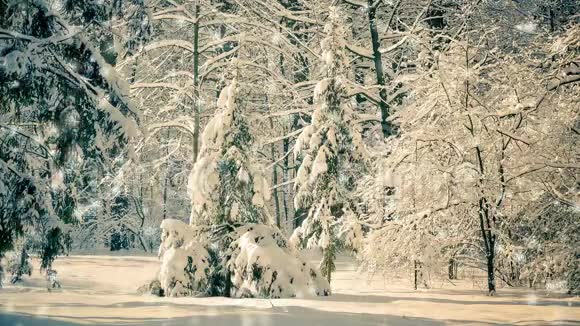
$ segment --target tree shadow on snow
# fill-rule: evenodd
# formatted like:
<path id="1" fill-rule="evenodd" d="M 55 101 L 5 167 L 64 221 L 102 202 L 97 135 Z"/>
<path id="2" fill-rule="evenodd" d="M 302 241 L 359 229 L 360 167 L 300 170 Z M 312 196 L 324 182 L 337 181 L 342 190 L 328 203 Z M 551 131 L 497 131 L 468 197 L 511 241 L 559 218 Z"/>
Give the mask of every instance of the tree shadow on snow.
<path id="1" fill-rule="evenodd" d="M 7 326 L 17 325 L 28 326 L 53 326 L 60 325 L 67 326 L 89 324 L 114 325 L 138 325 L 189 326 L 199 325 L 224 326 L 236 325 L 253 326 L 270 326 L 320 325 L 345 326 L 357 325 L 366 326 L 391 325 L 396 326 L 408 326 L 417 325 L 436 326 L 445 325 L 447 322 L 423 318 L 417 318 L 387 315 L 364 314 L 337 312 L 329 312 L 300 307 L 274 307 L 270 309 L 245 309 L 234 307 L 213 307 L 186 305 L 197 315 L 192 316 L 163 319 L 158 318 L 145 320 L 139 316 L 118 318 L 113 317 L 93 316 L 82 317 L 72 316 L 58 316 L 66 321 L 26 314 L 8 313 L 0 313 L 0 325 Z M 468 321 L 454 321 L 466 325 L 473 323 Z"/>
<path id="2" fill-rule="evenodd" d="M 544 300 L 538 297 L 534 297 L 533 300 L 526 301 L 502 300 L 501 297 L 495 297 L 492 299 L 485 301 L 457 300 L 441 298 L 419 297 L 405 297 L 378 295 L 362 295 L 340 294 L 334 294 L 328 297 L 320 297 L 314 298 L 314 300 L 338 302 L 365 303 L 390 303 L 396 301 L 402 301 L 423 302 L 449 304 L 468 305 L 509 305 L 542 306 L 553 306 L 569 308 L 577 308 L 580 304 L 579 302 L 565 301 L 561 302 Z"/>
<path id="3" fill-rule="evenodd" d="M 450 322 L 461 325 L 503 325 L 495 323 L 485 323 L 475 320 L 439 320 L 391 315 L 343 312 L 333 312 L 292 305 L 292 300 L 285 301 L 283 306 L 276 306 L 276 300 L 272 300 L 273 306 L 269 308 L 256 308 L 222 305 L 197 305 L 189 303 L 183 303 L 163 301 L 134 301 L 100 305 L 88 304 L 76 302 L 72 303 L 55 303 L 54 306 L 87 309 L 97 311 L 104 308 L 109 309 L 129 309 L 147 307 L 167 308 L 169 314 L 173 307 L 180 311 L 191 311 L 192 316 L 163 319 L 157 318 L 145 319 L 136 312 L 120 318 L 103 315 L 82 317 L 61 315 L 57 316 L 38 316 L 27 314 L 8 313 L 0 311 L 0 325 L 4 326 L 19 325 L 44 325 L 51 326 L 58 325 L 69 326 L 89 323 L 107 325 L 155 325 L 172 326 L 191 325 L 210 326 L 233 325 L 263 326 L 272 325 L 280 326 L 293 325 L 331 325 L 335 326 L 348 325 L 360 325 L 364 326 L 387 325 L 400 326 L 421 325 L 432 326 L 445 325 Z M 529 302 L 504 300 L 474 301 L 433 298 L 401 297 L 397 296 L 336 294 L 329 297 L 318 297 L 310 300 L 317 301 L 354 303 L 384 304 L 387 309 L 389 304 L 395 301 L 420 302 L 466 305 L 527 305 Z M 570 307 L 567 302 L 547 302 L 539 299 L 533 303 L 539 306 L 560 306 L 564 308 L 578 308 L 578 303 L 574 301 Z M 545 321 L 528 320 L 515 323 L 520 326 L 545 325 Z M 573 320 L 559 320 L 550 325 L 579 325 Z M 62 318 L 68 321 L 57 320 L 53 318 Z M 49 304 L 46 311 L 51 311 Z"/>

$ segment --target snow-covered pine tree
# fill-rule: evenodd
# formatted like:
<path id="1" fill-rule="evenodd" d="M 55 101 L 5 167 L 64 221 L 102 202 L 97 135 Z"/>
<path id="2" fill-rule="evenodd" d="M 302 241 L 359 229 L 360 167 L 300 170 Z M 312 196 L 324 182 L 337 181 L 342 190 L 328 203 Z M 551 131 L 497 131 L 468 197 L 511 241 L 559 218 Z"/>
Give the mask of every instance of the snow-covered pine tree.
<path id="1" fill-rule="evenodd" d="M 66 244 L 66 224 L 72 222 L 76 201 L 79 163 L 85 160 L 94 160 L 105 166 L 111 157 L 117 158 L 123 154 L 122 147 L 136 131 L 135 121 L 141 115 L 128 98 L 129 88 L 113 67 L 117 55 L 108 50 L 113 42 L 112 17 L 139 20 L 139 23 L 127 22 L 132 35 L 125 39 L 127 48 L 134 50 L 147 34 L 149 26 L 146 11 L 142 1 L 136 0 L 126 4 L 119 1 L 63 1 L 24 0 L 20 1 L 0 1 L 0 119 L 0 258 L 13 247 L 14 240 L 25 234 L 36 237 L 34 250 L 41 256 L 43 267 L 49 268 L 55 256 L 61 253 Z M 125 10 L 131 10 L 135 15 L 125 15 Z"/>
<path id="2" fill-rule="evenodd" d="M 348 235 L 350 243 L 357 243 L 352 238 L 353 234 L 362 236 L 360 226 L 356 223 L 343 223 L 345 219 L 352 220 L 355 215 L 349 213 L 348 195 L 354 186 L 356 176 L 366 155 L 359 127 L 356 123 L 352 100 L 348 97 L 346 76 L 348 63 L 345 51 L 345 43 L 343 25 L 338 8 L 331 8 L 327 23 L 324 29 L 326 36 L 322 42 L 322 78 L 314 89 L 314 108 L 311 124 L 304 128 L 296 142 L 294 156 L 302 159 L 295 183 L 295 208 L 310 208 L 309 214 L 300 227 L 295 230 L 292 238 L 296 245 L 322 248 L 323 256 L 320 266 L 322 272 L 330 284 L 336 251 L 339 244 L 338 233 Z M 350 228 L 350 232 L 340 230 L 342 226 Z"/>
<path id="3" fill-rule="evenodd" d="M 262 172 L 250 158 L 252 137 L 247 123 L 239 107 L 236 103 L 237 81 L 234 77 L 229 86 L 223 89 L 217 103 L 219 111 L 207 124 L 202 136 L 202 143 L 199 160 L 195 164 L 190 176 L 188 189 L 192 199 L 192 209 L 190 224 L 230 225 L 234 227 L 249 223 L 271 223 L 269 214 L 265 208 L 265 204 L 270 198 L 270 192 L 268 184 Z"/>
<path id="4" fill-rule="evenodd" d="M 295 252 L 273 222 L 266 208 L 266 203 L 270 198 L 270 189 L 259 164 L 252 160 L 252 137 L 239 102 L 235 99 L 239 86 L 235 77 L 228 86 L 223 89 L 218 100 L 218 112 L 207 124 L 203 134 L 200 155 L 191 173 L 188 187 L 192 200 L 192 210 L 189 226 L 182 222 L 174 220 L 163 220 L 162 244 L 160 250 L 163 261 L 159 278 L 164 294 L 173 296 L 194 295 L 219 295 L 239 297 L 288 297 L 310 295 L 329 295 L 329 286 L 322 276 Z"/>

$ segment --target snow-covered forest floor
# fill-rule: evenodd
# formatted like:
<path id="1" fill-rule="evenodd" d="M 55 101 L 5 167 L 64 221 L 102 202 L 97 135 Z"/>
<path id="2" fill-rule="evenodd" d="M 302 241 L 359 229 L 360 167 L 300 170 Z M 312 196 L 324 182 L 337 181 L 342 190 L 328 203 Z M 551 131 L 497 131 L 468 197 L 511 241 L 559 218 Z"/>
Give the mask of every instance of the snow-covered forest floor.
<path id="1" fill-rule="evenodd" d="M 345 256 L 339 258 L 332 285 L 333 296 L 303 299 L 235 299 L 219 297 L 205 298 L 163 298 L 137 294 L 137 288 L 153 278 L 159 267 L 157 257 L 135 256 L 78 256 L 60 257 L 55 263 L 63 288 L 47 293 L 46 282 L 38 270 L 38 261 L 34 260 L 35 272 L 21 284 L 3 289 L 0 298 L 0 325 L 63 325 L 86 324 L 135 325 L 381 325 L 577 325 L 580 320 L 580 299 L 526 289 L 500 288 L 496 297 L 485 296 L 485 283 L 459 280 L 453 283 L 431 280 L 431 289 L 414 291 L 408 280 L 376 277 L 369 283 L 367 275 L 358 271 L 354 262 Z"/>

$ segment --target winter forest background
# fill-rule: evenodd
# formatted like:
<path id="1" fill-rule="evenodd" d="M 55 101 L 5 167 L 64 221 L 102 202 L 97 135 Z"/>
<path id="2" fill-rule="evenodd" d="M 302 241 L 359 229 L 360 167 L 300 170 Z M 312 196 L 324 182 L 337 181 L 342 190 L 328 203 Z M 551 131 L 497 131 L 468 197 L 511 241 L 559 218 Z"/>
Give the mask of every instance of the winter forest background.
<path id="1" fill-rule="evenodd" d="M 337 254 L 354 256 L 361 269 L 377 278 L 396 273 L 413 280 L 414 288 L 430 287 L 430 280 L 481 277 L 489 294 L 499 293 L 498 284 L 578 294 L 580 285 L 580 3 L 570 0 L 143 0 L 0 0 L 0 254 L 4 283 L 16 283 L 32 272 L 55 276 L 54 261 L 65 254 L 129 250 L 160 254 L 160 272 L 141 291 L 168 296 L 288 297 L 331 294 Z M 301 255 L 301 249 L 319 250 L 320 262 L 312 263 Z M 40 271 L 31 271 L 31 256 L 40 259 Z"/>

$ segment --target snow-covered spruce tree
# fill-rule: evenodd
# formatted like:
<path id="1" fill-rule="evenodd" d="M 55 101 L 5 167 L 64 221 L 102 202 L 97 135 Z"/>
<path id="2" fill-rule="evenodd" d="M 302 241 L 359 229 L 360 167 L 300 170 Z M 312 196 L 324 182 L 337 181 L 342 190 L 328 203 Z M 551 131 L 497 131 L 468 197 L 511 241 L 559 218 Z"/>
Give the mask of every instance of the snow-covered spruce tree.
<path id="1" fill-rule="evenodd" d="M 190 175 L 189 190 L 192 200 L 192 210 L 189 226 L 182 222 L 174 220 L 164 220 L 162 224 L 162 241 L 160 252 L 163 261 L 159 278 L 164 294 L 172 296 L 197 295 L 219 295 L 239 297 L 268 297 L 273 298 L 329 294 L 329 286 L 319 273 L 298 255 L 272 221 L 265 205 L 270 197 L 270 189 L 259 165 L 251 159 L 252 137 L 236 96 L 239 86 L 235 77 L 222 91 L 218 101 L 218 112 L 207 124 L 203 134 L 200 155 Z"/>
<path id="2" fill-rule="evenodd" d="M 322 78 L 315 87 L 314 96 L 314 109 L 311 124 L 304 128 L 296 142 L 294 154 L 296 158 L 303 158 L 295 182 L 295 208 L 310 208 L 308 215 L 300 227 L 296 229 L 292 237 L 297 245 L 310 248 L 317 247 L 322 248 L 323 256 L 320 266 L 322 272 L 330 284 L 336 251 L 339 244 L 339 233 L 349 237 L 351 243 L 355 243 L 353 236 L 362 236 L 360 225 L 352 221 L 355 215 L 350 213 L 348 196 L 354 185 L 356 176 L 360 171 L 361 163 L 366 155 L 359 128 L 355 121 L 352 101 L 348 98 L 346 84 L 347 59 L 345 52 L 344 29 L 336 8 L 331 8 L 327 23 L 324 30 L 326 36 L 322 42 Z M 350 230 L 341 230 L 344 226 Z"/>
<path id="3" fill-rule="evenodd" d="M 67 224 L 72 221 L 78 192 L 77 172 L 84 159 L 92 159 L 104 166 L 110 157 L 118 157 L 123 153 L 122 146 L 135 131 L 134 120 L 126 116 L 138 118 L 139 114 L 128 99 L 128 87 L 112 68 L 117 56 L 106 49 L 112 44 L 111 17 L 124 16 L 124 10 L 145 10 L 138 0 L 123 4 L 119 1 L 63 1 L 23 0 L 19 1 L 0 1 L 0 159 L 0 258 L 11 249 L 15 240 L 24 234 L 34 238 L 32 249 L 42 257 L 42 268 L 49 268 L 55 256 L 62 253 L 66 246 Z M 148 23 L 142 21 L 132 27 L 147 30 Z M 136 41 L 126 46 L 133 48 L 141 41 L 131 37 L 125 40 Z M 105 141 L 114 139 L 111 146 L 102 146 Z"/>

